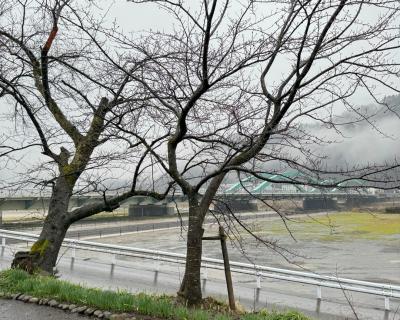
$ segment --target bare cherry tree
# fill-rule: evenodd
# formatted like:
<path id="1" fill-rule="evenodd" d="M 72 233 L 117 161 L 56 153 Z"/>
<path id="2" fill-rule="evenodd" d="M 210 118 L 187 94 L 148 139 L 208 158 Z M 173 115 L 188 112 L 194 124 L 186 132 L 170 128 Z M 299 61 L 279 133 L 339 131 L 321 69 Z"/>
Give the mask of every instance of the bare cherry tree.
<path id="1" fill-rule="evenodd" d="M 186 269 L 179 294 L 190 305 L 199 303 L 202 297 L 200 275 L 202 249 L 203 223 L 221 185 L 229 172 L 243 173 L 268 180 L 262 173 L 267 167 L 272 172 L 278 164 L 299 168 L 311 175 L 335 174 L 343 179 L 361 178 L 372 184 L 384 180 L 377 172 L 388 170 L 388 164 L 367 165 L 356 168 L 327 169 L 323 156 L 312 147 L 327 142 L 308 129 L 307 123 L 319 123 L 326 131 L 333 130 L 340 133 L 341 125 L 348 123 L 350 119 L 340 119 L 339 114 L 346 110 L 355 115 L 351 122 L 366 121 L 372 123 L 369 115 L 359 111 L 356 97 L 362 94 L 369 95 L 387 109 L 383 99 L 385 94 L 399 93 L 399 14 L 400 4 L 396 1 L 311 0 L 307 1 L 245 1 L 213 0 L 200 2 L 155 0 L 132 1 L 136 3 L 154 3 L 162 7 L 176 19 L 171 31 L 152 33 L 141 42 L 133 44 L 123 39 L 115 40 L 142 52 L 147 58 L 143 79 L 137 79 L 150 94 L 148 114 L 159 128 L 145 139 L 120 127 L 121 131 L 142 142 L 157 162 L 170 176 L 189 198 L 189 218 Z M 313 183 L 311 178 L 291 181 L 295 184 Z M 156 147 L 149 144 L 157 136 L 164 136 Z"/>
<path id="2" fill-rule="evenodd" d="M 106 20 L 102 12 L 89 1 L 56 0 L 52 1 L 0 1 L 0 102 L 2 106 L 2 120 L 5 125 L 8 118 L 15 121 L 14 140 L 6 131 L 2 131 L 1 161 L 19 152 L 28 150 L 31 159 L 21 183 L 36 188 L 51 188 L 50 204 L 39 239 L 33 245 L 29 253 L 17 253 L 13 263 L 31 271 L 38 268 L 52 274 L 61 244 L 70 225 L 79 220 L 103 211 L 111 211 L 119 206 L 121 201 L 133 195 L 144 195 L 161 198 L 151 184 L 143 185 L 139 177 L 147 175 L 149 150 L 136 141 L 127 143 L 120 134 L 118 139 L 112 122 L 118 123 L 125 113 L 131 114 L 130 123 L 123 126 L 135 132 L 148 130 L 148 124 L 140 118 L 140 111 L 146 104 L 146 97 L 141 85 L 108 61 L 108 51 L 123 66 L 126 58 L 131 62 L 129 72 L 134 74 L 142 62 L 139 54 L 124 55 L 107 36 L 117 32 L 115 26 L 106 27 Z M 123 166 L 125 178 L 129 169 L 131 179 L 127 189 L 109 194 L 101 179 L 109 171 L 118 170 L 118 166 Z M 103 191 L 104 201 L 85 205 L 69 212 L 68 205 L 73 192 Z M 135 163 L 127 167 L 126 158 Z"/>

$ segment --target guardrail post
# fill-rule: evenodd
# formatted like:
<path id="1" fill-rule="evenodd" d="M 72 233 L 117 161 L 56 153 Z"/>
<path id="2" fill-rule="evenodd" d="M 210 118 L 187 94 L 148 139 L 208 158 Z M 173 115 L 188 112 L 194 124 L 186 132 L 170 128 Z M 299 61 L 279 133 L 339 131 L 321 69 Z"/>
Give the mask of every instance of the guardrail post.
<path id="1" fill-rule="evenodd" d="M 1 252 L 1 256 L 4 256 L 5 249 L 6 243 L 6 238 L 4 237 L 3 236 L 2 241 L 1 248 L 2 246 Z"/>
<path id="2" fill-rule="evenodd" d="M 386 311 L 390 311 L 390 298 L 387 296 L 386 295 L 384 299 L 385 309 Z"/>
<path id="3" fill-rule="evenodd" d="M 317 299 L 320 300 L 322 299 L 322 290 L 321 286 L 317 286 Z"/>
<path id="4" fill-rule="evenodd" d="M 160 257 L 157 255 L 155 259 L 155 269 L 154 280 L 154 284 L 157 284 L 159 269 L 160 261 Z"/>
<path id="5" fill-rule="evenodd" d="M 73 245 L 71 253 L 71 257 L 70 270 L 73 270 L 74 266 L 74 264 L 76 256 L 76 246 L 75 248 L 76 244 L 75 243 L 71 244 Z"/>
<path id="6" fill-rule="evenodd" d="M 207 265 L 205 265 L 203 271 L 203 277 L 202 290 L 204 294 L 206 291 L 206 283 L 208 278 L 208 274 Z"/>
<path id="7" fill-rule="evenodd" d="M 114 273 L 115 266 L 116 262 L 116 255 L 114 254 L 112 255 L 111 264 L 110 277 L 113 277 Z"/>
<path id="8" fill-rule="evenodd" d="M 256 274 L 256 300 L 258 303 L 260 294 L 261 286 L 261 275 L 258 271 Z"/>

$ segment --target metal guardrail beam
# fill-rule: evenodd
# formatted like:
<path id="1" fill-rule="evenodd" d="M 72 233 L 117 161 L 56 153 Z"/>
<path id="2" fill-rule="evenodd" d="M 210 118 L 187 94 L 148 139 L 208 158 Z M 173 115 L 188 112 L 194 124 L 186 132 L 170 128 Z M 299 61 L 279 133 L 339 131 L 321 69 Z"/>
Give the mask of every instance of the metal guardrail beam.
<path id="1" fill-rule="evenodd" d="M 238 262 L 230 262 L 232 273 L 252 275 L 256 277 L 257 289 L 261 289 L 261 278 L 269 278 L 317 286 L 317 299 L 321 299 L 321 287 L 344 290 L 382 296 L 385 298 L 385 309 L 390 311 L 390 302 L 389 298 L 400 298 L 400 286 L 388 284 L 371 282 L 359 280 L 322 275 L 315 273 L 292 270 Z M 65 238 L 63 243 L 63 247 L 72 248 L 72 255 L 71 259 L 75 259 L 75 249 L 111 254 L 113 256 L 111 264 L 113 273 L 116 255 L 121 255 L 166 262 L 171 263 L 185 264 L 186 255 L 182 254 L 163 251 L 100 243 Z M 34 234 L 0 229 L 1 246 L 3 255 L 6 244 L 5 239 L 11 239 L 30 242 L 35 242 L 39 236 Z M 223 260 L 204 257 L 202 259 L 202 268 L 208 269 L 224 270 Z"/>
<path id="2" fill-rule="evenodd" d="M 354 189 L 349 189 L 345 191 L 333 191 L 327 190 L 323 192 L 319 190 L 312 191 L 301 191 L 297 190 L 289 190 L 279 191 L 277 190 L 259 193 L 254 193 L 258 196 L 262 195 L 271 197 L 284 195 L 285 196 L 293 195 L 306 196 L 319 196 L 323 197 L 338 196 L 342 197 L 351 196 L 365 197 L 368 196 L 378 196 L 369 192 L 360 192 L 360 190 Z M 33 194 L 35 193 L 27 194 L 20 194 L 0 192 L 0 199 L 3 200 L 42 200 L 50 199 L 52 193 Z M 102 196 L 97 193 L 88 193 L 86 194 L 79 194 L 73 195 L 71 199 L 84 199 L 99 200 L 103 199 Z M 216 196 L 219 197 L 232 197 L 244 195 L 250 196 L 247 191 L 243 190 L 244 191 L 224 192 L 218 192 Z M 186 196 L 181 193 L 176 193 L 173 195 L 167 195 L 166 199 L 175 198 L 186 198 Z M 381 197 L 389 197 L 398 196 L 398 194 L 380 194 Z M 151 198 L 144 196 L 134 196 L 131 198 Z M 111 193 L 107 196 L 114 196 L 118 193 Z"/>

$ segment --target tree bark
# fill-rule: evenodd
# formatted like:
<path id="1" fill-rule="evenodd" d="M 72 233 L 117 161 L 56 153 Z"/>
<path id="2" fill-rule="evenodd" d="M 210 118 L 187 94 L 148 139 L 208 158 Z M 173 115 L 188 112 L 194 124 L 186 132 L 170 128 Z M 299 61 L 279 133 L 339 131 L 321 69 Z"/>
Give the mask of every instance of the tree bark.
<path id="1" fill-rule="evenodd" d="M 72 188 L 64 176 L 59 176 L 53 189 L 47 216 L 46 216 L 41 233 L 38 240 L 33 244 L 29 252 L 17 252 L 12 263 L 12 267 L 17 267 L 27 271 L 30 273 L 37 272 L 43 272 L 47 274 L 53 274 L 53 269 L 56 265 L 58 255 L 64 238 L 70 224 L 70 220 L 68 214 L 68 206 L 72 193 Z"/>
<path id="2" fill-rule="evenodd" d="M 191 306 L 198 305 L 202 300 L 202 295 L 200 274 L 201 268 L 202 244 L 202 240 L 204 229 L 202 228 L 204 217 L 198 204 L 190 204 L 194 201 L 189 200 L 189 222 L 187 240 L 187 254 L 186 259 L 185 274 L 179 290 L 178 295 L 187 305 Z"/>

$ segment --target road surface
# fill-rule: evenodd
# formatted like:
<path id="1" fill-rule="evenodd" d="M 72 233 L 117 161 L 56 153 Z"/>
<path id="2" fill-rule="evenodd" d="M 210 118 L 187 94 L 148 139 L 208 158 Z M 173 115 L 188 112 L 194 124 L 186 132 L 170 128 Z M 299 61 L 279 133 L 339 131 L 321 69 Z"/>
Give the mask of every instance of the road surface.
<path id="1" fill-rule="evenodd" d="M 57 319 L 68 320 L 81 320 L 90 319 L 90 318 L 80 315 L 69 313 L 58 309 L 45 306 L 17 301 L 16 300 L 0 299 L 0 320 L 53 320 Z"/>
<path id="2" fill-rule="evenodd" d="M 174 228 L 178 228 L 182 226 L 187 226 L 188 217 L 183 217 L 181 220 L 176 217 L 167 218 L 166 217 L 144 220 L 128 220 L 93 223 L 74 223 L 68 230 L 66 237 L 80 239 L 80 240 L 113 235 L 118 235 L 126 233 L 145 231 Z M 241 220 L 248 220 L 264 218 L 277 216 L 276 212 L 270 211 L 266 212 L 247 212 L 238 214 Z M 25 232 L 38 233 L 41 231 L 41 227 L 36 227 L 32 228 L 26 228 L 16 229 L 16 230 Z M 215 218 L 211 217 L 206 219 L 205 223 L 215 222 Z"/>

